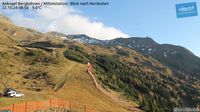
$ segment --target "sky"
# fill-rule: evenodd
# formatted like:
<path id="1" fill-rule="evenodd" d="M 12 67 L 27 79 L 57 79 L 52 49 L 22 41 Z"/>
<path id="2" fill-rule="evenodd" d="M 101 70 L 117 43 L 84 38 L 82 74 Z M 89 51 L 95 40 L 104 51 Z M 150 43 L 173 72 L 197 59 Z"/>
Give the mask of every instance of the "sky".
<path id="1" fill-rule="evenodd" d="M 176 12 L 175 5 L 179 3 L 196 2 L 197 4 L 197 10 L 200 11 L 200 1 L 198 0 L 146 0 L 68 0 L 68 2 L 72 1 L 87 2 L 93 1 L 109 2 L 109 5 L 103 6 L 68 6 L 46 7 L 41 10 L 35 11 L 30 10 L 28 11 L 18 11 L 0 10 L 0 12 L 11 18 L 14 22 L 16 24 L 21 26 L 33 28 L 43 32 L 53 31 L 51 30 L 62 32 L 66 34 L 85 34 L 90 36 L 96 38 L 104 40 L 107 39 L 111 39 L 119 37 L 151 37 L 157 42 L 161 44 L 165 44 L 165 43 L 183 46 L 192 51 L 195 55 L 200 56 L 200 16 L 189 17 L 183 18 L 176 18 Z M 50 1 L 65 1 L 63 0 L 47 0 Z M 32 0 L 19 0 L 22 1 L 34 1 Z M 12 1 L 10 0 L 1 0 L 4 1 Z M 45 1 L 43 0 L 35 0 L 38 1 Z"/>

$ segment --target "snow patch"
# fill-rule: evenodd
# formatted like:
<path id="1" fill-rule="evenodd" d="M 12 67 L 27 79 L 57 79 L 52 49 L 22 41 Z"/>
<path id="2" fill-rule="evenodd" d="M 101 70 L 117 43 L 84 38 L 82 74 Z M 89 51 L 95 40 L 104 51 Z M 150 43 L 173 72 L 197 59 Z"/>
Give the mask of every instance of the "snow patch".
<path id="1" fill-rule="evenodd" d="M 152 48 L 149 48 L 148 51 L 152 51 Z"/>
<path id="2" fill-rule="evenodd" d="M 163 55 L 164 53 L 164 57 L 167 57 L 166 53 L 164 51 Z"/>

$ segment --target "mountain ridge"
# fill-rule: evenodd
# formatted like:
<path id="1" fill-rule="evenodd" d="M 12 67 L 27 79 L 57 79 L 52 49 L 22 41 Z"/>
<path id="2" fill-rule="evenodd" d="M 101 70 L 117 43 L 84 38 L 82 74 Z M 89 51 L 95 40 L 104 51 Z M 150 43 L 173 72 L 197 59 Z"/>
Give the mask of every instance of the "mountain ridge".
<path id="1" fill-rule="evenodd" d="M 184 47 L 178 45 L 166 44 L 160 44 L 153 40 L 152 38 L 148 37 L 139 37 L 121 38 L 117 38 L 109 40 L 103 40 L 92 38 L 86 35 L 81 34 L 79 35 L 64 35 L 67 39 L 77 41 L 88 44 L 93 44 L 105 46 L 115 46 L 119 45 L 121 46 L 130 48 L 145 55 L 151 56 L 159 61 L 163 64 L 171 68 L 176 72 L 177 71 L 183 71 L 187 73 L 189 73 L 193 76 L 200 78 L 200 58 Z"/>

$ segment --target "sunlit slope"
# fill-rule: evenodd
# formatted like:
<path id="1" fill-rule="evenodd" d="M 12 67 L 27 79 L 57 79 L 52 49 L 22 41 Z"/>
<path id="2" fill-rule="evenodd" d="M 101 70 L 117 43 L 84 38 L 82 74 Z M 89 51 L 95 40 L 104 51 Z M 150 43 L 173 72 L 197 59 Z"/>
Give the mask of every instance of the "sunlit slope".
<path id="1" fill-rule="evenodd" d="M 80 106 L 87 104 L 91 105 L 92 108 L 99 109 L 103 109 L 113 111 L 126 111 L 116 103 L 108 97 L 95 88 L 93 81 L 86 71 L 88 67 L 84 64 L 80 64 L 72 61 L 70 61 L 63 57 L 62 49 L 56 49 L 54 52 L 50 53 L 44 50 L 32 48 L 24 48 L 16 45 L 18 44 L 1 33 L 1 45 L 0 52 L 1 56 L 0 61 L 0 80 L 1 78 L 0 86 L 0 90 L 3 91 L 3 89 L 7 87 L 14 88 L 18 90 L 23 92 L 26 96 L 24 98 L 20 99 L 0 98 L 0 107 L 8 106 L 14 103 L 18 103 L 28 101 L 44 100 L 48 100 L 49 98 L 56 99 L 63 99 L 69 101 L 76 102 L 74 103 L 81 102 Z M 33 75 L 42 74 L 46 74 L 46 76 L 30 77 L 31 72 Z M 34 74 L 35 71 L 38 74 Z M 49 85 L 50 81 L 52 84 Z"/>
<path id="2" fill-rule="evenodd" d="M 65 83 L 58 91 L 54 92 L 50 90 L 44 90 L 40 92 L 29 91 L 29 90 L 19 88 L 18 90 L 21 90 L 26 95 L 24 98 L 20 99 L 0 98 L 1 106 L 5 106 L 10 105 L 13 103 L 18 103 L 23 102 L 26 100 L 31 101 L 42 100 L 46 100 L 51 98 L 54 99 L 62 99 L 68 101 L 72 101 L 72 105 L 74 101 L 74 104 L 80 103 L 80 107 L 86 104 L 95 109 L 103 110 L 114 111 L 126 112 L 126 110 L 121 107 L 107 96 L 103 94 L 98 90 L 94 87 L 93 81 L 86 71 L 87 66 L 73 62 L 69 61 L 67 61 L 67 63 L 62 65 L 61 67 L 55 67 L 57 68 L 50 67 L 55 74 L 56 72 L 56 84 L 60 84 L 63 83 L 63 80 L 66 80 Z M 58 72 L 55 71 L 60 71 Z"/>

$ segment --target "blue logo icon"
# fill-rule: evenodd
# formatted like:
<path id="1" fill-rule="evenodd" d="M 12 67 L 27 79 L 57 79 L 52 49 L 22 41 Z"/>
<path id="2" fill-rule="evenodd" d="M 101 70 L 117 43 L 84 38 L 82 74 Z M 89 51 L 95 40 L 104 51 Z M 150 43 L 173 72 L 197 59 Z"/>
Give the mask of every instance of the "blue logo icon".
<path id="1" fill-rule="evenodd" d="M 196 2 L 192 2 L 188 3 L 176 4 L 176 12 L 177 18 L 189 17 L 192 16 L 198 16 L 197 9 L 197 7 Z"/>

